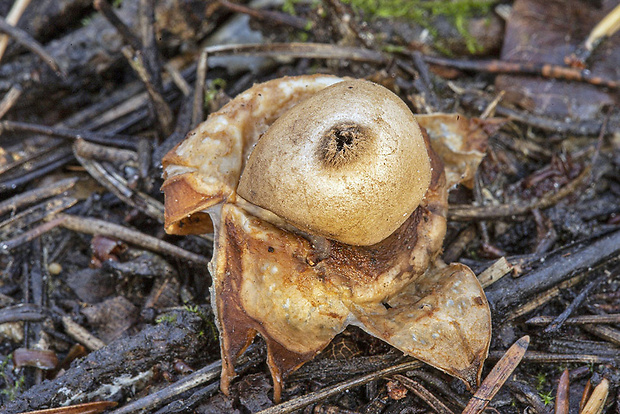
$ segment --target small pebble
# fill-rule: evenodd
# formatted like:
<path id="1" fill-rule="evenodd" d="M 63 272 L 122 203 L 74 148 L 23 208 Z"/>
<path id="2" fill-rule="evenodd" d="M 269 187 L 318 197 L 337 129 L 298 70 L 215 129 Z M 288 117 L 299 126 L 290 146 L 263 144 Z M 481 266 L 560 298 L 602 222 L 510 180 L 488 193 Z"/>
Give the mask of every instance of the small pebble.
<path id="1" fill-rule="evenodd" d="M 55 276 L 56 275 L 60 274 L 62 270 L 62 266 L 59 263 L 53 262 L 48 265 L 48 270 L 50 274 Z"/>

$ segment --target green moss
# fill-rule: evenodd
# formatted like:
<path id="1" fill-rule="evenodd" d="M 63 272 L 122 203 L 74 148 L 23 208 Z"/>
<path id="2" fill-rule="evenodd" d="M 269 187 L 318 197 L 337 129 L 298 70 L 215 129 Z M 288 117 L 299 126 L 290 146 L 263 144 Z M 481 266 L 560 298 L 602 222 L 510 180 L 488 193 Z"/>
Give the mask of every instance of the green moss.
<path id="1" fill-rule="evenodd" d="M 22 373 L 16 380 L 12 380 L 6 372 L 8 368 L 9 364 L 12 360 L 12 355 L 8 355 L 0 364 L 0 378 L 4 383 L 4 388 L 0 388 L 0 394 L 4 395 L 9 401 L 15 400 L 17 396 L 21 393 L 24 388 L 25 381 L 25 377 Z"/>
<path id="2" fill-rule="evenodd" d="M 185 304 L 184 307 L 185 310 L 191 313 L 198 314 L 199 314 L 200 309 L 198 305 Z"/>
<path id="3" fill-rule="evenodd" d="M 477 15 L 483 15 L 488 13 L 497 0 L 343 0 L 344 3 L 350 4 L 353 8 L 361 11 L 370 18 L 399 18 L 411 20 L 421 25 L 429 30 L 434 37 L 437 33 L 430 23 L 430 19 L 437 16 L 444 16 L 451 20 L 457 30 L 463 37 L 466 43 L 468 50 L 472 53 L 476 52 L 480 47 L 467 29 L 467 23 L 470 18 Z"/>
<path id="4" fill-rule="evenodd" d="M 177 315 L 173 314 L 167 314 L 159 316 L 156 320 L 155 320 L 157 324 L 167 322 L 172 323 L 176 322 L 177 318 Z"/>
<path id="5" fill-rule="evenodd" d="M 382 50 L 387 53 L 402 53 L 406 51 L 406 48 L 403 46 L 390 44 L 386 44 L 382 46 Z"/>
<path id="6" fill-rule="evenodd" d="M 550 405 L 554 399 L 554 397 L 552 391 L 549 391 L 546 393 L 539 392 L 539 396 L 545 406 Z"/>
<path id="7" fill-rule="evenodd" d="M 547 379 L 546 373 L 540 372 L 537 374 L 536 381 L 536 389 L 539 391 L 541 391 L 544 387 L 546 385 Z"/>

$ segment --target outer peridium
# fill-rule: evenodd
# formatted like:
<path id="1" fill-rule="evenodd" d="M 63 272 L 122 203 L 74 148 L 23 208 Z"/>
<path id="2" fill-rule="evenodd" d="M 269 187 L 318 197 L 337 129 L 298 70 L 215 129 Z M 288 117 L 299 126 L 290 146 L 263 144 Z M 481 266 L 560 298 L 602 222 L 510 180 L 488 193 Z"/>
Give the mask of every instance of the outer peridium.
<path id="1" fill-rule="evenodd" d="M 207 209 L 217 227 L 221 222 L 223 229 L 216 229 L 216 246 L 210 269 L 214 279 L 212 301 L 221 335 L 223 365 L 222 388 L 225 392 L 234 373 L 233 360 L 252 340 L 257 331 L 267 340 L 269 355 L 269 364 L 274 380 L 274 398 L 279 399 L 282 376 L 310 359 L 348 324 L 353 323 L 402 350 L 475 386 L 490 343 L 490 313 L 482 289 L 470 269 L 460 265 L 430 271 L 416 283 L 439 252 L 445 231 L 446 191 L 441 160 L 434 159 L 433 184 L 422 205 L 394 235 L 376 246 L 358 247 L 334 243 L 329 258 L 313 264 L 313 248 L 304 238 L 277 228 L 248 214 L 235 204 L 235 188 L 247 156 L 257 139 L 278 116 L 303 98 L 342 79 L 329 76 L 307 76 L 279 79 L 255 86 L 238 97 L 191 133 L 186 140 L 164 158 L 167 231 L 184 234 L 203 231 L 203 220 L 192 220 Z M 285 312 L 292 297 L 298 312 Z M 168 206 L 179 201 L 181 206 Z"/>

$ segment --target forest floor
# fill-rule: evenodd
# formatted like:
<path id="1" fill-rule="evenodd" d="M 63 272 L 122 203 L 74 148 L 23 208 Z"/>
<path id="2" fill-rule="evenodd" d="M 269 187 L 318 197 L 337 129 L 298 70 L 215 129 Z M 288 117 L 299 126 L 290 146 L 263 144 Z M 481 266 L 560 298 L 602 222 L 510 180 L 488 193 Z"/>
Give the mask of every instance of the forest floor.
<path id="1" fill-rule="evenodd" d="M 482 281 L 492 314 L 492 338 L 483 378 L 516 342 L 507 359 L 513 373 L 491 383 L 502 389 L 490 399 L 487 413 L 620 413 L 620 34 L 612 31 L 620 19 L 616 1 L 548 0 L 489 1 L 351 0 L 247 2 L 176 0 L 124 0 L 110 4 L 105 0 L 55 0 L 33 3 L 0 1 L 0 32 L 7 33 L 0 69 L 0 377 L 0 412 L 17 413 L 48 409 L 47 413 L 142 412 L 253 413 L 365 413 L 482 412 L 467 406 L 473 396 L 461 382 L 430 366 L 420 364 L 358 328 L 348 327 L 317 356 L 285 379 L 281 404 L 275 404 L 264 341 L 258 337 L 237 363 L 237 375 L 227 397 L 219 390 L 220 346 L 210 302 L 208 264 L 213 252 L 213 235 L 176 236 L 165 234 L 161 159 L 211 113 L 254 84 L 280 77 L 322 73 L 372 80 L 397 93 L 416 114 L 455 113 L 483 125 L 485 156 L 468 186 L 461 184 L 450 190 L 447 233 L 443 245 L 443 261 L 463 263 L 488 278 Z M 603 38 L 593 40 L 587 36 L 609 14 Z"/>

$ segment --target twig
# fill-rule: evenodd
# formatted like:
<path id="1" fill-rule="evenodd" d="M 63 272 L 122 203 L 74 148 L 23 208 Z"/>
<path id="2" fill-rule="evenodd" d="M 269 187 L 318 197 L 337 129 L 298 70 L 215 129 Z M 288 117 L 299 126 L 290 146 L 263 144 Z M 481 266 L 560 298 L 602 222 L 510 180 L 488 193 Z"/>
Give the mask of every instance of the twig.
<path id="1" fill-rule="evenodd" d="M 135 50 L 141 50 L 143 46 L 141 41 L 121 19 L 116 13 L 107 0 L 95 0 L 93 4 L 96 10 L 98 10 L 117 30 L 125 42 Z M 188 84 L 182 76 L 171 64 L 167 63 L 163 65 L 164 67 L 170 75 L 176 85 L 186 97 L 190 92 L 190 88 Z M 163 59 L 158 49 L 153 52 L 157 53 L 158 58 Z"/>
<path id="2" fill-rule="evenodd" d="M 0 103 L 0 118 L 3 118 L 6 113 L 10 110 L 22 94 L 23 90 L 20 84 L 14 84 L 5 95 Z"/>
<path id="3" fill-rule="evenodd" d="M 594 50 L 606 39 L 612 36 L 616 31 L 620 29 L 620 3 L 594 27 L 582 45 L 577 48 L 577 50 L 564 58 L 565 64 L 578 69 L 585 69 L 587 60 L 588 60 Z"/>
<path id="4" fill-rule="evenodd" d="M 278 405 L 261 411 L 255 414 L 287 414 L 335 395 L 341 394 L 352 388 L 364 385 L 374 380 L 405 371 L 419 368 L 423 364 L 418 361 L 410 361 L 365 375 L 360 377 L 345 381 L 325 389 L 310 393 L 300 397 L 290 400 Z"/>
<path id="5" fill-rule="evenodd" d="M 337 59 L 355 61 L 362 61 L 376 63 L 385 63 L 390 60 L 387 56 L 379 52 L 365 48 L 349 47 L 345 47 L 331 44 L 317 43 L 296 43 L 249 44 L 223 45 L 208 46 L 204 50 L 211 55 L 226 55 L 230 54 L 239 55 L 278 57 L 280 56 L 302 58 Z"/>
<path id="6" fill-rule="evenodd" d="M 561 363 L 574 363 L 597 364 L 615 364 L 620 362 L 620 356 L 606 356 L 587 354 L 560 354 L 532 351 L 528 351 L 523 358 L 523 361 L 529 362 L 554 364 Z M 491 351 L 488 358 L 492 360 L 501 358 L 503 352 L 499 351 Z"/>
<path id="7" fill-rule="evenodd" d="M 453 411 L 451 410 L 436 397 L 419 383 L 405 376 L 401 375 L 394 375 L 394 378 L 400 382 L 404 386 L 424 401 L 432 408 L 432 410 L 440 414 L 453 414 Z"/>
<path id="8" fill-rule="evenodd" d="M 98 414 L 115 407 L 119 403 L 112 401 L 97 401 L 95 402 L 91 402 L 61 407 L 30 411 L 27 413 L 19 413 L 22 414 Z"/>
<path id="9" fill-rule="evenodd" d="M 42 310 L 40 306 L 26 303 L 12 306 L 5 307 L 0 309 L 0 324 L 21 321 L 41 321 L 46 318 L 46 314 Z"/>
<path id="10" fill-rule="evenodd" d="M 156 84 L 156 80 L 151 73 L 149 73 L 143 53 L 139 50 L 134 49 L 130 46 L 126 46 L 122 48 L 122 52 L 132 68 L 144 84 L 155 110 L 155 122 L 160 125 L 163 134 L 167 136 L 172 133 L 173 117 L 172 110 L 158 89 Z"/>
<path id="11" fill-rule="evenodd" d="M 588 83 L 593 85 L 607 87 L 611 89 L 616 89 L 620 88 L 620 82 L 606 78 L 592 75 L 590 71 L 550 64 L 526 62 L 520 62 L 497 60 L 480 60 L 476 61 L 451 59 L 428 55 L 424 55 L 424 59 L 427 63 L 441 66 L 452 67 L 461 70 L 499 74 L 518 74 L 539 76 L 552 79 L 558 79 Z"/>
<path id="12" fill-rule="evenodd" d="M 507 320 L 513 320 L 522 316 L 541 306 L 560 295 L 562 290 L 575 286 L 583 280 L 587 276 L 584 274 L 579 274 L 554 286 L 545 291 L 535 295 L 526 302 L 518 306 L 507 315 Z"/>
<path id="13" fill-rule="evenodd" d="M 591 136 L 597 135 L 600 133 L 602 122 L 595 120 L 590 120 L 578 121 L 572 120 L 569 122 L 551 119 L 534 115 L 526 111 L 520 111 L 505 107 L 501 105 L 497 105 L 495 109 L 497 115 L 517 121 L 533 127 L 559 134 Z M 462 104 L 481 112 L 490 104 L 490 100 L 471 94 L 464 94 L 461 98 Z"/>
<path id="14" fill-rule="evenodd" d="M 90 160 L 80 156 L 76 152 L 75 156 L 80 163 L 94 179 L 124 202 L 129 205 L 141 211 L 162 223 L 164 222 L 164 207 L 162 203 L 146 194 L 130 188 L 124 178 L 117 174 L 108 170 L 100 163 L 94 160 Z"/>
<path id="15" fill-rule="evenodd" d="M 307 30 L 308 26 L 311 22 L 298 16 L 294 16 L 286 13 L 276 12 L 265 10 L 259 10 L 245 6 L 241 4 L 233 3 L 226 0 L 219 0 L 218 3 L 229 10 L 234 12 L 246 14 L 258 20 L 265 21 L 272 23 L 289 26 L 299 30 Z"/>
<path id="16" fill-rule="evenodd" d="M 483 288 L 486 288 L 494 283 L 510 272 L 512 269 L 512 265 L 507 261 L 505 257 L 501 257 L 490 266 L 477 276 Z"/>
<path id="17" fill-rule="evenodd" d="M 56 218 L 31 229 L 25 232 L 20 235 L 4 241 L 0 242 L 0 254 L 9 254 L 13 250 L 18 247 L 33 240 L 51 230 L 57 227 L 60 223 L 62 219 Z"/>
<path id="18" fill-rule="evenodd" d="M 73 177 L 54 182 L 53 184 L 28 191 L 17 195 L 0 203 L 0 216 L 10 211 L 14 211 L 22 207 L 50 197 L 58 195 L 72 188 L 78 181 L 78 177 Z"/>
<path id="19" fill-rule="evenodd" d="M 127 414 L 152 410 L 167 400 L 219 377 L 221 370 L 221 361 L 217 360 L 206 366 L 190 374 L 178 381 L 158 391 L 136 400 L 114 411 L 109 414 Z M 240 365 L 253 366 L 259 361 L 263 360 L 263 353 L 261 348 L 253 345 L 236 361 Z M 219 380 L 207 386 L 206 392 L 214 392 L 219 386 Z M 204 395 L 205 390 L 199 391 L 199 393 Z M 187 405 L 181 406 L 187 411 Z"/>
<path id="20" fill-rule="evenodd" d="M 548 414 L 549 410 L 542 401 L 538 390 L 528 383 L 512 379 L 506 382 L 506 386 L 512 393 L 516 394 L 519 399 L 528 406 L 529 410 L 532 414 Z"/>
<path id="21" fill-rule="evenodd" d="M 484 110 L 479 117 L 479 118 L 484 120 L 488 118 L 494 114 L 497 107 L 499 103 L 503 98 L 505 94 L 505 90 L 501 90 L 497 95 L 489 104 Z"/>
<path id="22" fill-rule="evenodd" d="M 526 274 L 515 280 L 502 279 L 490 287 L 486 293 L 487 298 L 496 311 L 504 311 L 510 307 L 522 302 L 526 297 L 549 288 L 567 279 L 575 273 L 593 266 L 620 250 L 620 230 L 593 241 L 584 242 L 560 254 L 550 255 L 540 267 Z"/>
<path id="23" fill-rule="evenodd" d="M 609 314 L 605 315 L 586 315 L 571 317 L 567 319 L 564 323 L 566 325 L 573 325 L 596 324 L 620 324 L 620 314 Z M 535 325 L 547 325 L 553 321 L 554 317 L 550 316 L 538 316 L 530 319 L 525 322 L 526 324 Z"/>
<path id="24" fill-rule="evenodd" d="M 620 331 L 611 327 L 607 326 L 589 325 L 585 325 L 581 328 L 609 342 L 620 346 Z"/>
<path id="25" fill-rule="evenodd" d="M 366 48 L 344 47 L 331 44 L 315 43 L 274 43 L 270 44 L 245 44 L 208 46 L 204 48 L 198 60 L 197 76 L 194 97 L 192 120 L 192 127 L 196 127 L 203 119 L 204 90 L 208 65 L 208 57 L 212 55 L 243 55 L 277 57 L 283 56 L 305 58 L 337 59 L 383 63 L 387 62 L 388 58 L 380 53 Z"/>
<path id="26" fill-rule="evenodd" d="M 475 238 L 477 233 L 475 225 L 468 224 L 464 229 L 460 231 L 454 240 L 445 248 L 442 258 L 446 263 L 450 263 L 456 261 L 460 257 L 467 247 Z"/>
<path id="27" fill-rule="evenodd" d="M 544 329 L 543 333 L 549 334 L 557 331 L 563 324 L 566 320 L 583 302 L 586 298 L 589 293 L 603 281 L 608 278 L 608 274 L 604 273 L 593 280 L 584 288 L 564 311 L 548 326 Z"/>
<path id="28" fill-rule="evenodd" d="M 138 155 L 135 151 L 123 149 L 92 143 L 80 138 L 74 142 L 74 152 L 81 157 L 89 159 L 96 159 L 101 161 L 105 161 L 122 164 L 132 163 L 135 165 L 138 161 Z"/>
<path id="29" fill-rule="evenodd" d="M 57 216 L 61 226 L 70 230 L 93 235 L 101 235 L 115 238 L 158 253 L 175 257 L 191 261 L 197 264 L 207 264 L 209 259 L 201 255 L 196 254 L 151 236 L 129 228 L 102 220 L 89 217 L 80 217 L 62 213 Z"/>
<path id="30" fill-rule="evenodd" d="M 179 381 L 154 393 L 148 395 L 148 397 L 136 400 L 112 412 L 111 414 L 127 414 L 151 409 L 161 404 L 162 402 L 182 393 L 219 377 L 221 369 L 221 361 L 218 360 L 188 375 Z"/>
<path id="31" fill-rule="evenodd" d="M 203 122 L 204 116 L 203 110 L 204 104 L 204 97 L 208 64 L 208 52 L 205 48 L 201 53 L 198 62 L 195 87 L 192 108 L 192 113 L 190 126 L 192 130 L 197 127 L 199 123 Z"/>
<path id="32" fill-rule="evenodd" d="M 49 157 L 34 165 L 31 171 L 14 178 L 0 182 L 0 194 L 13 191 L 34 180 L 48 174 L 58 168 L 62 167 L 73 159 L 73 155 L 69 152 L 67 148 L 61 148 Z"/>
<path id="33" fill-rule="evenodd" d="M 526 204 L 507 204 L 480 206 L 464 206 L 456 205 L 450 206 L 448 214 L 449 219 L 462 221 L 465 220 L 484 220 L 496 218 L 502 218 L 527 214 L 537 209 L 546 209 L 556 204 L 563 199 L 572 194 L 584 183 L 591 177 L 591 168 L 588 164 L 576 178 L 561 188 L 556 192 L 547 194 L 539 199 Z"/>
<path id="34" fill-rule="evenodd" d="M 127 135 L 109 134 L 84 130 L 53 127 L 29 123 L 5 120 L 0 122 L 0 135 L 6 132 L 27 132 L 74 140 L 81 138 L 85 140 L 100 144 L 109 145 L 114 145 L 122 148 L 137 149 L 136 137 Z"/>
<path id="35" fill-rule="evenodd" d="M 140 40 L 120 18 L 107 0 L 94 0 L 93 5 L 95 9 L 101 13 L 104 17 L 119 33 L 123 39 L 124 42 L 136 50 L 142 49 L 142 44 Z"/>
<path id="36" fill-rule="evenodd" d="M 76 204 L 78 200 L 72 197 L 57 197 L 33 206 L 19 213 L 12 216 L 6 220 L 0 222 L 0 237 L 10 234 L 17 234 L 20 229 L 26 228 L 35 223 L 49 216 L 53 216 L 57 213 L 66 209 Z"/>
<path id="37" fill-rule="evenodd" d="M 13 5 L 6 18 L 6 23 L 13 26 L 16 26 L 28 5 L 30 4 L 31 0 L 16 0 Z M 0 35 L 0 60 L 1 60 L 5 52 L 8 45 L 9 37 L 3 34 L 4 35 Z"/>
<path id="38" fill-rule="evenodd" d="M 63 142 L 57 142 L 52 145 L 36 149 L 28 154 L 11 162 L 0 165 L 0 175 L 4 174 L 28 163 L 36 164 L 35 160 L 45 157 L 49 162 L 49 157 L 54 158 L 54 152 L 61 152 L 66 153 L 67 147 Z M 37 169 L 40 165 L 33 167 Z"/>
<path id="39" fill-rule="evenodd" d="M 156 114 L 156 123 L 165 138 L 173 132 L 174 118 L 173 114 L 168 104 L 163 98 L 162 68 L 161 61 L 163 60 L 159 52 L 156 41 L 155 24 L 154 0 L 140 0 L 139 4 L 140 10 L 139 16 L 140 21 L 142 48 L 136 51 L 144 64 L 150 83 L 147 87 L 147 91 L 151 97 Z M 162 97 L 162 101 L 155 99 L 153 91 Z M 153 93 L 148 89 L 152 87 Z"/>
<path id="40" fill-rule="evenodd" d="M 4 19 L 0 18 L 0 32 L 6 33 L 13 39 L 20 44 L 41 58 L 45 64 L 47 64 L 57 75 L 65 77 L 66 75 L 60 68 L 58 64 L 52 56 L 35 40 L 25 31 L 9 24 Z"/>
<path id="41" fill-rule="evenodd" d="M 509 348 L 493 368 L 484 380 L 478 390 L 471 399 L 461 414 L 476 414 L 482 412 L 504 384 L 519 364 L 523 358 L 529 345 L 530 340 L 529 336 L 524 336 Z"/>
<path id="42" fill-rule="evenodd" d="M 103 348 L 106 344 L 98 338 L 93 335 L 87 330 L 80 325 L 75 322 L 68 316 L 63 316 L 62 321 L 65 331 L 70 337 L 90 350 L 93 351 Z"/>
<path id="43" fill-rule="evenodd" d="M 407 376 L 412 377 L 416 377 L 428 384 L 433 388 L 452 400 L 459 408 L 461 411 L 467 405 L 468 399 L 465 394 L 459 394 L 451 387 L 449 382 L 446 382 L 444 377 L 437 371 L 414 370 L 406 373 Z"/>
<path id="44" fill-rule="evenodd" d="M 426 103 L 425 108 L 428 113 L 436 112 L 439 105 L 439 101 L 434 90 L 428 66 L 424 60 L 422 54 L 419 52 L 413 52 L 412 59 L 414 65 L 419 75 L 419 81 L 414 84 L 421 89 L 421 93 L 423 94 L 425 103 Z"/>

